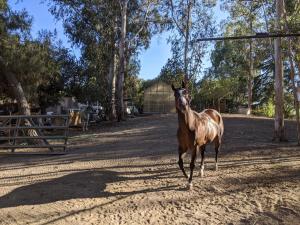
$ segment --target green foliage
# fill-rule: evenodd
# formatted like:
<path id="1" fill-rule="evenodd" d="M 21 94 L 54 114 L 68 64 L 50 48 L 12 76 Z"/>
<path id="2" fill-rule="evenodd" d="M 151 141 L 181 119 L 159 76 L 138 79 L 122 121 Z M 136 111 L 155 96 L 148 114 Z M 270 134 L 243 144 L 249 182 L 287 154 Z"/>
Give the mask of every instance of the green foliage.
<path id="1" fill-rule="evenodd" d="M 269 99 L 268 102 L 264 103 L 263 105 L 258 107 L 257 109 L 253 110 L 253 112 L 255 115 L 268 117 L 270 118 L 274 117 L 275 113 L 275 108 L 274 101 L 271 99 Z"/>
<path id="2" fill-rule="evenodd" d="M 2 1 L 0 5 L 1 9 L 0 14 L 0 54 L 1 62 L 0 77 L 2 82 L 1 95 L 2 99 L 13 98 L 11 91 L 7 86 L 7 82 L 4 75 L 9 72 L 14 74 L 19 82 L 20 82 L 24 91 L 28 102 L 33 106 L 40 106 L 44 113 L 46 107 L 56 104 L 60 99 L 63 93 L 65 79 L 62 79 L 62 75 L 64 71 L 64 64 L 61 62 L 67 59 L 63 57 L 59 57 L 62 51 L 60 47 L 55 44 L 56 35 L 46 31 L 41 31 L 38 38 L 34 39 L 29 36 L 32 18 L 25 11 L 17 12 L 10 9 L 6 1 Z"/>
<path id="3" fill-rule="evenodd" d="M 239 82 L 237 78 L 231 77 L 233 78 L 208 79 L 203 79 L 198 86 L 199 90 L 199 92 L 195 94 L 193 100 L 192 104 L 198 109 L 208 108 L 209 107 L 215 108 L 219 107 L 220 100 L 233 98 L 237 94 L 238 90 L 238 82 Z"/>
<path id="4" fill-rule="evenodd" d="M 158 80 L 160 80 L 166 83 L 171 85 L 172 84 L 176 86 L 180 86 L 184 76 L 183 65 L 181 61 L 177 58 L 174 57 L 170 59 L 169 58 L 166 64 L 161 70 Z"/>
<path id="5" fill-rule="evenodd" d="M 295 118 L 296 110 L 295 112 L 294 102 L 294 98 L 292 93 L 288 92 L 287 91 L 284 95 L 284 114 L 285 118 Z"/>
<path id="6" fill-rule="evenodd" d="M 248 84 L 250 65 L 249 40 L 236 40 L 234 41 L 224 41 L 216 42 L 215 47 L 211 55 L 212 66 L 203 78 L 202 84 L 205 84 L 204 80 L 211 80 L 215 79 L 220 80 L 226 78 L 235 78 L 235 90 L 227 97 L 229 101 L 233 103 L 232 106 L 239 105 L 247 103 L 248 97 Z M 269 0 L 265 1 L 235 1 L 225 0 L 223 6 L 230 14 L 230 19 L 223 24 L 224 30 L 224 36 L 228 36 L 249 35 L 258 32 L 262 32 L 273 31 L 274 27 L 274 1 Z M 259 103 L 259 109 L 254 112 L 266 116 L 271 116 L 274 114 L 272 105 L 274 93 L 274 56 L 273 43 L 268 39 L 252 39 L 254 65 L 255 73 L 253 78 L 252 101 Z M 286 1 L 288 14 L 293 15 L 297 10 L 295 1 Z M 290 82 L 289 71 L 289 65 L 285 56 L 284 60 L 285 70 L 285 78 L 284 82 L 287 86 Z M 285 109 L 287 115 L 291 114 L 293 105 L 292 101 L 288 101 L 286 97 Z M 202 86 L 203 92 L 212 94 L 210 90 L 214 90 L 214 84 Z M 288 95 L 292 92 L 290 87 L 286 86 L 285 91 Z M 201 96 L 203 101 L 207 100 L 206 96 Z M 289 26 L 294 27 L 293 23 L 291 20 Z M 286 49 L 286 44 L 282 46 Z"/>
<path id="7" fill-rule="evenodd" d="M 138 109 L 140 111 L 142 111 L 143 106 L 144 94 L 143 81 L 136 76 L 128 76 L 125 81 L 125 87 L 127 87 L 127 95 L 128 97 Z"/>
<path id="8" fill-rule="evenodd" d="M 202 60 L 204 56 L 206 49 L 208 45 L 208 42 L 200 42 L 196 40 L 200 38 L 212 36 L 216 31 L 212 11 L 210 7 L 202 1 L 184 0 L 173 0 L 171 1 L 167 0 L 165 4 L 167 8 L 167 12 L 166 15 L 172 23 L 170 28 L 172 31 L 169 41 L 171 44 L 171 50 L 173 55 L 171 60 L 176 60 L 181 62 L 182 66 L 182 70 L 185 71 L 185 66 L 186 66 L 187 71 L 189 79 L 197 80 L 200 75 Z M 187 57 L 187 65 L 185 65 L 185 59 L 184 61 L 185 52 Z M 191 14 L 189 19 L 187 14 Z M 188 12 L 190 8 L 190 13 Z"/>
<path id="9" fill-rule="evenodd" d="M 126 1 L 116 0 L 99 0 L 95 1 L 85 0 L 77 0 L 73 1 L 65 0 L 49 0 L 51 13 L 59 20 L 63 21 L 64 27 L 67 34 L 73 43 L 81 48 L 82 57 L 81 62 L 83 71 L 78 79 L 83 85 L 74 84 L 68 88 L 70 93 L 82 91 L 79 97 L 80 101 L 100 102 L 106 110 L 107 115 L 114 111 L 112 105 L 113 98 L 116 97 L 116 103 L 120 106 L 122 101 L 120 95 L 123 91 L 131 96 L 139 95 L 139 89 L 140 88 L 131 90 L 129 83 L 133 80 L 135 80 L 140 67 L 136 58 L 141 49 L 149 47 L 150 41 L 152 36 L 163 29 L 164 23 L 160 13 L 160 1 L 154 0 L 145 0 L 141 1 L 137 0 Z M 127 4 L 126 17 L 125 45 L 121 45 L 123 38 L 121 26 L 122 22 L 122 8 Z M 114 97 L 113 91 L 112 77 L 116 77 L 117 73 L 122 77 L 117 79 L 116 92 Z M 119 55 L 124 49 L 125 60 Z M 123 65 L 125 65 L 125 76 L 123 73 Z M 133 94 L 133 90 L 138 92 Z M 125 46 L 125 49 L 120 47 Z M 119 85 L 118 81 L 122 82 Z"/>

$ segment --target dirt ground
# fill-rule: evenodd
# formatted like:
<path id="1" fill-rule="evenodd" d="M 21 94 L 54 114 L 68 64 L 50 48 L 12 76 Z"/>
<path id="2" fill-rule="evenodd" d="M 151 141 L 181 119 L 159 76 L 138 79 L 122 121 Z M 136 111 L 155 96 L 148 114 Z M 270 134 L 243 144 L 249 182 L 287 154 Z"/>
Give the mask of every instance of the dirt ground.
<path id="1" fill-rule="evenodd" d="M 177 117 L 172 115 L 155 115 L 130 119 L 128 121 L 113 125 L 103 124 L 98 127 L 93 127 L 86 133 L 71 131 L 69 154 L 61 156 L 0 156 L 0 224 L 81 224 L 126 224 L 130 225 L 153 224 L 199 224 L 204 225 L 231 224 L 268 225 L 285 224 L 296 225 L 300 223 L 300 148 L 295 145 L 295 131 L 293 122 L 286 122 L 288 143 L 277 144 L 272 142 L 273 120 L 261 118 L 248 118 L 236 115 L 224 115 L 225 129 L 224 141 L 220 155 L 219 171 L 214 171 L 214 152 L 212 147 L 207 148 L 207 154 L 204 178 L 199 178 L 199 159 L 194 179 L 194 190 L 186 191 L 186 182 L 177 164 L 177 143 L 176 139 Z M 188 155 L 185 159 L 185 167 L 189 165 Z"/>

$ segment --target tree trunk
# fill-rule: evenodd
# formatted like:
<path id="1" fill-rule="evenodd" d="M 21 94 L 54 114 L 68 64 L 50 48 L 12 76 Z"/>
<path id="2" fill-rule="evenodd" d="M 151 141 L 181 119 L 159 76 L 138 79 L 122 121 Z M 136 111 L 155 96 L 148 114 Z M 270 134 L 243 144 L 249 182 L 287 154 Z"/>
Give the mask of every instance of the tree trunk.
<path id="1" fill-rule="evenodd" d="M 292 82 L 293 88 L 294 103 L 295 107 L 296 115 L 297 133 L 298 146 L 299 144 L 300 146 L 300 130 L 299 111 L 299 102 L 297 96 L 297 91 L 295 79 L 295 70 L 294 59 L 292 49 L 292 45 L 291 41 L 292 41 L 290 37 L 288 37 L 288 51 L 289 61 L 291 69 L 290 74 L 290 78 Z M 284 16 L 285 24 L 284 22 L 286 32 L 289 32 L 288 24 L 287 19 L 286 9 L 284 7 Z"/>
<path id="2" fill-rule="evenodd" d="M 5 70 L 4 75 L 10 87 L 11 87 L 12 93 L 15 99 L 17 100 L 20 114 L 29 116 L 31 115 L 30 108 L 23 89 L 21 84 L 16 77 L 14 73 Z M 43 135 L 39 135 L 42 133 L 37 129 L 28 129 L 27 132 L 29 136 L 45 136 Z M 49 142 L 45 139 L 40 139 L 34 141 L 38 142 L 37 143 L 41 144 L 46 143 L 44 144 L 49 145 Z M 23 122 L 26 123 L 23 125 L 27 126 L 31 126 L 33 125 L 31 121 L 27 119 Z M 0 59 L 1 64 L 5 65 L 4 61 L 1 56 Z M 53 148 L 50 148 L 51 151 L 53 151 Z"/>
<path id="3" fill-rule="evenodd" d="M 119 49 L 119 59 L 120 63 L 118 76 L 117 81 L 117 92 L 116 96 L 117 98 L 117 115 L 118 121 L 120 121 L 125 119 L 124 114 L 124 107 L 123 94 L 124 84 L 125 64 L 125 50 L 126 32 L 127 12 L 127 6 L 128 2 L 127 0 L 123 0 L 121 6 L 122 4 L 121 13 L 121 33 Z"/>
<path id="4" fill-rule="evenodd" d="M 273 140 L 276 141 L 286 141 L 284 125 L 284 119 L 283 106 L 284 108 L 283 102 L 284 104 L 283 97 L 283 66 L 282 59 L 281 42 L 281 38 L 276 38 L 274 43 L 275 57 L 275 79 L 274 83 L 275 93 L 275 110 L 274 131 L 274 136 Z M 283 0 L 276 0 L 276 22 L 275 24 L 276 30 L 281 30 L 280 21 L 283 11 Z"/>
<path id="5" fill-rule="evenodd" d="M 14 97 L 17 100 L 20 114 L 30 116 L 31 114 L 29 105 L 22 87 L 20 82 L 19 82 L 14 74 L 10 72 L 5 72 L 4 74 L 9 86 L 11 87 L 12 93 Z M 28 129 L 27 132 L 29 136 L 43 136 L 39 130 L 37 129 Z M 49 142 L 45 139 L 39 139 L 41 140 L 36 140 L 34 141 L 41 145 L 44 143 L 49 146 Z M 32 126 L 34 125 L 31 120 L 26 119 L 24 120 L 25 126 Z M 51 152 L 52 151 L 54 149 L 50 148 Z"/>
<path id="6" fill-rule="evenodd" d="M 184 80 L 187 85 L 189 80 L 188 67 L 188 53 L 189 41 L 190 27 L 190 23 L 191 17 L 190 19 L 191 10 L 192 6 L 190 1 L 188 1 L 187 10 L 186 26 L 185 33 L 185 41 L 184 58 Z"/>
<path id="7" fill-rule="evenodd" d="M 5 72 L 5 77 L 8 83 L 11 88 L 12 92 L 13 95 L 16 99 L 18 103 L 19 109 L 20 114 L 25 115 L 30 115 L 30 108 L 24 92 L 22 87 L 20 83 L 14 74 L 10 72 Z"/>
<path id="8" fill-rule="evenodd" d="M 109 108 L 108 112 L 109 114 L 108 116 L 111 121 L 115 120 L 116 118 L 116 108 L 115 103 L 116 85 L 116 57 L 115 50 L 113 50 L 111 59 L 109 67 L 108 79 L 109 93 Z"/>

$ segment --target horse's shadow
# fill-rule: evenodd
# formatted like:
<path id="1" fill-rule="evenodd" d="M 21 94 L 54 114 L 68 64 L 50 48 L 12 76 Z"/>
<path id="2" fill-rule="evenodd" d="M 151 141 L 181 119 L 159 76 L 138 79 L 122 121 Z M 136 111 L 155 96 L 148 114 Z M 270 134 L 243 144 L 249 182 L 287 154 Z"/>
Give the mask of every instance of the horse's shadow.
<path id="1" fill-rule="evenodd" d="M 153 192 L 165 190 L 170 190 L 175 188 L 175 186 L 171 186 L 158 188 L 153 187 L 129 192 L 122 192 L 112 193 L 105 190 L 108 184 L 121 181 L 139 179 L 151 179 L 164 174 L 154 174 L 149 176 L 132 178 L 121 176 L 118 172 L 107 170 L 87 170 L 82 172 L 77 172 L 57 178 L 17 188 L 11 192 L 1 197 L 0 198 L 0 208 L 5 208 L 26 205 L 34 205 L 45 204 L 58 201 L 68 200 L 82 198 L 92 198 L 118 196 L 129 196 L 135 194 L 149 192 Z"/>

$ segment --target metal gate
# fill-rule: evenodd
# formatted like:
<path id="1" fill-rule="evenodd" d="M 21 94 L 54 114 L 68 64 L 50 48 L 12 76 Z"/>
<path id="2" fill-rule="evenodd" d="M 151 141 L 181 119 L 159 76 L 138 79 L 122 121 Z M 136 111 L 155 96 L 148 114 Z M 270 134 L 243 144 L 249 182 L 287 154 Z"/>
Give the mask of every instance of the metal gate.
<path id="1" fill-rule="evenodd" d="M 48 153 L 58 153 L 55 150 L 61 149 L 63 153 L 66 152 L 68 138 L 69 124 L 69 115 L 33 115 L 29 116 L 23 115 L 12 115 L 10 116 L 0 116 L 0 143 L 0 149 L 11 149 L 11 152 L 15 152 L 16 149 L 30 149 L 34 148 L 36 149 L 47 148 L 51 151 Z"/>

